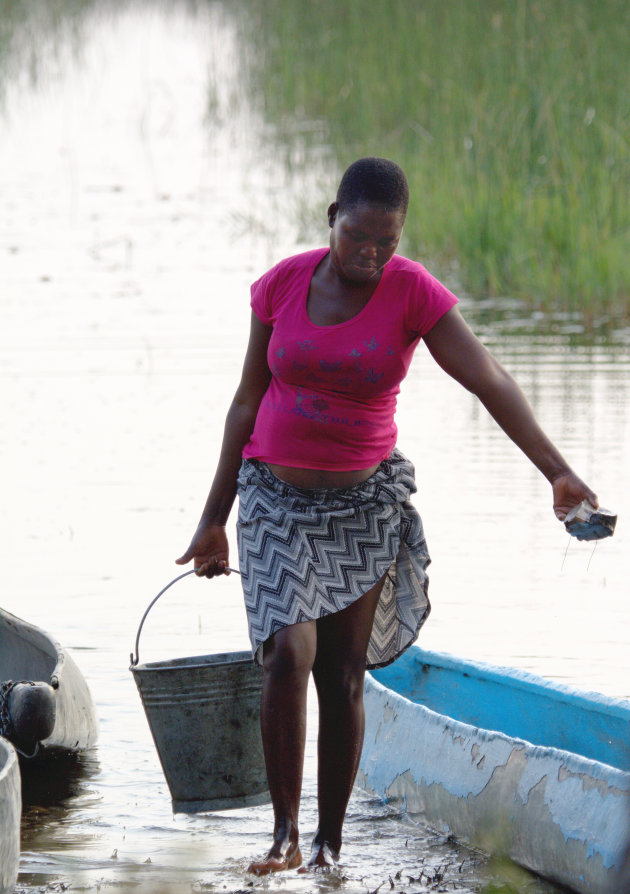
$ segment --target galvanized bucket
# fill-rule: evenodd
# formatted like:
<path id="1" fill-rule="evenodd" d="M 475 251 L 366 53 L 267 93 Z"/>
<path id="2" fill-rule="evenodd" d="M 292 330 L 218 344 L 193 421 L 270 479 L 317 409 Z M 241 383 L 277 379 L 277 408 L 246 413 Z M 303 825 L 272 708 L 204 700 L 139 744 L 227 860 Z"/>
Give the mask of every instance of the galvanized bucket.
<path id="1" fill-rule="evenodd" d="M 173 811 L 188 813 L 236 808 L 261 804 L 270 801 L 259 722 L 262 670 L 254 662 L 250 651 L 207 655 L 139 664 L 139 639 L 143 624 L 152 606 L 169 587 L 192 571 L 188 571 L 171 581 L 149 605 L 140 623 L 136 639 L 136 653 L 131 655 L 131 671 L 135 680 L 172 799 Z"/>

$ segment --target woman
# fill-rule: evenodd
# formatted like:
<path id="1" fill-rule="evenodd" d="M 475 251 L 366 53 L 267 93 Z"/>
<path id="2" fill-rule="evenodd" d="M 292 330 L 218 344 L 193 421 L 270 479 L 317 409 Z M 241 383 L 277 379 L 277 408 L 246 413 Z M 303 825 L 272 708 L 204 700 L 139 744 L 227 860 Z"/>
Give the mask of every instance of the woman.
<path id="1" fill-rule="evenodd" d="M 241 381 L 228 413 L 218 468 L 197 530 L 179 565 L 194 560 L 198 576 L 226 573 L 229 547 L 224 529 L 237 492 L 239 496 L 238 541 L 240 565 L 254 657 L 265 668 L 260 720 L 275 821 L 272 846 L 266 856 L 249 867 L 259 875 L 301 866 L 298 820 L 305 738 L 307 681 L 312 672 L 319 700 L 318 775 L 319 828 L 315 834 L 309 868 L 333 866 L 339 857 L 345 813 L 359 763 L 364 731 L 363 684 L 365 669 L 390 663 L 414 641 L 429 611 L 426 568 L 430 562 L 419 516 L 408 499 L 415 490 L 413 465 L 396 449 L 395 399 L 420 337 L 442 369 L 473 393 L 552 485 L 554 510 L 559 519 L 585 498 L 597 506 L 597 496 L 578 478 L 540 428 L 516 383 L 474 336 L 459 313 L 455 296 L 418 264 L 396 255 L 410 197 L 405 175 L 397 165 L 385 159 L 365 158 L 353 163 L 343 176 L 335 202 L 329 207 L 330 246 L 283 260 L 253 285 L 251 331 Z"/>

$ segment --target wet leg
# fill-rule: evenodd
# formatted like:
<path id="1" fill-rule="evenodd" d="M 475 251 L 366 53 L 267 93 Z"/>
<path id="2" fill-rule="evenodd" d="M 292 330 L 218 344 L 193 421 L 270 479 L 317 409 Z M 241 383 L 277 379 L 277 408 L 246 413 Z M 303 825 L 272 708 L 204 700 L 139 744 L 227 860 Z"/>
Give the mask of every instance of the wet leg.
<path id="1" fill-rule="evenodd" d="M 274 832 L 272 845 L 265 859 L 250 864 L 249 871 L 261 875 L 301 866 L 302 858 L 299 848 L 298 816 L 302 782 L 306 728 L 306 702 L 308 681 L 315 657 L 317 632 L 315 620 L 290 626 L 279 631 L 265 644 L 263 658 L 264 675 L 261 708 L 261 727 L 268 781 L 274 810 Z"/>
<path id="2" fill-rule="evenodd" d="M 337 861 L 342 841 L 342 828 L 348 803 L 358 768 L 363 742 L 365 723 L 363 696 L 366 654 L 376 609 L 384 581 L 384 576 L 373 588 L 345 610 L 317 621 L 317 651 L 313 671 L 319 702 L 318 781 L 319 828 L 315 836 L 312 855 L 308 866 L 331 866 Z"/>

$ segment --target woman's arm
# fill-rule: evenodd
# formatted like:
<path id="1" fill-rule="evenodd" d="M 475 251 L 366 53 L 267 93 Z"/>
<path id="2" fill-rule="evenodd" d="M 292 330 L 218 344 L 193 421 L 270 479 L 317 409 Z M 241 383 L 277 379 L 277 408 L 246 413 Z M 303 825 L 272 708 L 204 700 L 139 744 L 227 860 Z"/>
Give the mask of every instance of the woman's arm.
<path id="1" fill-rule="evenodd" d="M 240 382 L 227 414 L 221 451 L 215 476 L 195 534 L 186 552 L 176 560 L 177 564 L 187 564 L 193 557 L 198 575 L 211 577 L 215 574 L 222 573 L 228 564 L 228 544 L 225 528 L 236 494 L 238 472 L 241 464 L 242 452 L 252 433 L 260 404 L 269 384 L 271 376 L 267 361 L 267 349 L 272 329 L 262 323 L 252 311 L 249 341 Z"/>
<path id="2" fill-rule="evenodd" d="M 544 433 L 537 422 L 530 406 L 516 382 L 474 335 L 455 306 L 444 315 L 424 337 L 427 347 L 436 361 L 446 372 L 479 398 L 491 415 L 511 439 L 537 467 L 552 485 L 554 500 L 554 511 L 561 520 L 572 507 L 587 498 L 596 508 L 598 504 L 596 494 L 578 478 L 555 446 Z"/>

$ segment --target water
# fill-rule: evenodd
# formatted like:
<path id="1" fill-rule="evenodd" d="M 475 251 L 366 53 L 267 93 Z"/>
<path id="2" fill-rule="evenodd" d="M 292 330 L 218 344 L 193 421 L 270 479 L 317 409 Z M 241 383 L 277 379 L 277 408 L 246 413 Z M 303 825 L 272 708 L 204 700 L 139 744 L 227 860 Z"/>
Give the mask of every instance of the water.
<path id="1" fill-rule="evenodd" d="M 271 822 L 270 807 L 195 817 L 174 815 L 128 664 L 140 617 L 151 598 L 179 571 L 171 562 L 184 550 L 196 524 L 218 454 L 224 415 L 238 379 L 249 319 L 248 284 L 276 259 L 328 238 L 324 218 L 315 238 L 291 213 L 302 200 L 331 196 L 339 175 L 324 144 L 308 158 L 308 176 L 262 148 L 265 126 L 238 81 L 239 49 L 226 6 L 128 4 L 88 8 L 85 15 L 36 32 L 21 27 L 15 57 L 30 64 L 5 71 L 0 147 L 2 324 L 0 372 L 5 423 L 0 438 L 3 507 L 2 607 L 48 630 L 73 652 L 92 689 L 100 720 L 100 744 L 73 769 L 62 796 L 25 807 L 18 891 L 133 891 L 250 890 L 246 863 L 266 849 Z M 443 375 L 420 348 L 399 402 L 400 447 L 416 462 L 421 510 L 433 559 L 431 582 L 433 612 L 420 641 L 430 648 L 520 667 L 585 688 L 630 697 L 627 584 L 628 451 L 630 439 L 627 393 L 630 365 L 624 339 L 593 347 L 575 342 L 573 321 L 536 321 L 504 302 L 489 318 L 505 317 L 499 328 L 465 300 L 464 311 L 525 389 L 544 427 L 620 519 L 615 537 L 596 546 L 571 541 L 553 516 L 548 485 L 507 440 L 472 397 Z M 295 891 L 438 890 L 481 891 L 493 876 L 518 891 L 540 894 L 554 888 L 494 865 L 423 828 L 393 805 L 384 806 L 356 791 L 349 808 L 342 877 L 305 881 L 296 877 L 256 881 L 254 887 Z M 209 582 L 186 577 L 152 611 L 141 640 L 142 661 L 248 647 L 238 577 Z M 314 712 L 311 707 L 302 820 L 305 844 L 316 823 Z"/>

